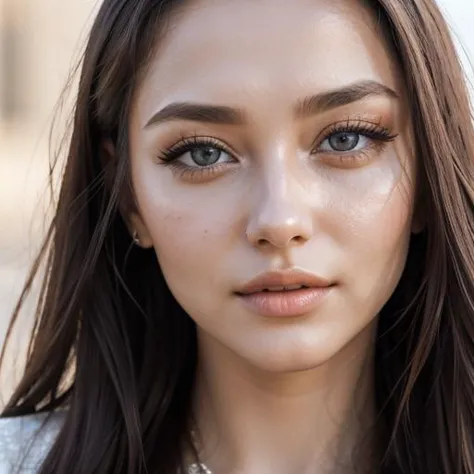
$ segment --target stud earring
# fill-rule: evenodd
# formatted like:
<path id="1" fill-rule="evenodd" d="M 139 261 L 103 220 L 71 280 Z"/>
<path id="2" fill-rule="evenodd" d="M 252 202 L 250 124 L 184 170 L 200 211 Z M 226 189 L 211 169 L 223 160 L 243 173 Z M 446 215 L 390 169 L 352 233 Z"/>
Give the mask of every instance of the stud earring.
<path id="1" fill-rule="evenodd" d="M 140 240 L 138 236 L 138 232 L 135 230 L 133 233 L 132 238 L 134 243 L 139 246 L 140 244 Z"/>

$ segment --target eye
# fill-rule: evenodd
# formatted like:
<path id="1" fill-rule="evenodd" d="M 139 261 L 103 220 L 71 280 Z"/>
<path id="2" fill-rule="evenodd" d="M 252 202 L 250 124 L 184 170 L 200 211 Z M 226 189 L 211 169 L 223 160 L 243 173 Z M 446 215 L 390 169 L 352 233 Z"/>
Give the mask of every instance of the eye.
<path id="1" fill-rule="evenodd" d="M 229 155 L 224 151 L 216 147 L 212 146 L 197 146 L 183 154 L 181 158 L 177 158 L 184 164 L 190 166 L 196 166 L 203 167 L 210 166 L 214 165 L 223 159 L 225 161 L 229 161 Z"/>
<path id="2" fill-rule="evenodd" d="M 166 163 L 187 168 L 208 168 L 219 165 L 236 161 L 233 154 L 222 144 L 213 138 L 207 137 L 192 137 L 183 140 L 169 149 L 160 152 L 159 159 Z"/>
<path id="3" fill-rule="evenodd" d="M 360 133 L 352 132 L 337 132 L 332 134 L 323 141 L 319 147 L 319 151 L 334 152 L 343 152 L 357 151 L 366 148 L 369 142 L 369 138 Z"/>

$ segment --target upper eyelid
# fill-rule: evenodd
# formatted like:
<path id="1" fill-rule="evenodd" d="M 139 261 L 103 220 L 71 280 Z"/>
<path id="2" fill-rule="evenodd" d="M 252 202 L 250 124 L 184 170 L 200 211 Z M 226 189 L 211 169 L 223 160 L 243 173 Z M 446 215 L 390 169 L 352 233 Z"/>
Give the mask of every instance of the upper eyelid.
<path id="1" fill-rule="evenodd" d="M 182 138 L 180 141 L 168 148 L 168 150 L 172 151 L 187 147 L 191 148 L 193 145 L 197 147 L 200 146 L 213 145 L 211 146 L 221 147 L 225 151 L 232 154 L 237 154 L 232 147 L 222 140 L 214 137 L 208 136 L 204 136 L 196 135 L 198 136 L 186 137 Z"/>
<path id="2" fill-rule="evenodd" d="M 327 137 L 334 133 L 337 133 L 344 130 L 344 128 L 352 128 L 362 134 L 364 131 L 368 132 L 367 128 L 371 127 L 375 130 L 379 129 L 382 130 L 386 130 L 386 127 L 382 126 L 380 121 L 375 121 L 358 118 L 348 119 L 336 122 L 326 127 L 317 135 L 319 139 L 322 135 Z"/>

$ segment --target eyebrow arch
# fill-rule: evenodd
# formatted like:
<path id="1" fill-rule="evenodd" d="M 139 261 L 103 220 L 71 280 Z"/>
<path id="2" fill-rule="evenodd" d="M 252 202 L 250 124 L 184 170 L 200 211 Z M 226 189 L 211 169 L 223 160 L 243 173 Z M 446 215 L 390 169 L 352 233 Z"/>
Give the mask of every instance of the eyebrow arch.
<path id="1" fill-rule="evenodd" d="M 307 97 L 297 102 L 294 108 L 295 115 L 300 118 L 306 117 L 355 102 L 371 95 L 382 95 L 398 99 L 398 94 L 387 86 L 375 81 L 362 81 L 341 88 Z M 247 122 L 246 113 L 241 109 L 228 106 L 204 104 L 189 102 L 174 102 L 155 113 L 147 123 L 144 128 L 168 121 L 182 120 L 225 125 L 241 125 Z"/>
<path id="2" fill-rule="evenodd" d="M 395 99 L 399 99 L 399 95 L 392 89 L 376 81 L 369 80 L 352 84 L 348 86 L 337 89 L 331 91 L 318 94 L 305 98 L 297 103 L 295 107 L 295 115 L 300 118 L 309 116 L 336 108 L 341 107 L 373 95 L 384 96 Z"/>
<path id="3" fill-rule="evenodd" d="M 242 110 L 227 106 L 201 104 L 189 102 L 175 102 L 166 106 L 162 109 L 155 113 L 145 126 L 145 128 L 163 122 L 177 120 L 183 120 L 207 123 L 229 125 L 241 125 L 245 123 L 246 119 L 244 111 Z"/>

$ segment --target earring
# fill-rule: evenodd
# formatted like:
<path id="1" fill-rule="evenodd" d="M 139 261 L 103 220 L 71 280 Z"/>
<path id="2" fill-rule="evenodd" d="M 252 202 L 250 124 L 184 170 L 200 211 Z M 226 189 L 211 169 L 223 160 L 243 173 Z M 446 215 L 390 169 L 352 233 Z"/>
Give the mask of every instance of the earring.
<path id="1" fill-rule="evenodd" d="M 132 238 L 134 243 L 139 246 L 140 244 L 140 240 L 138 236 L 138 232 L 135 230 L 133 233 Z"/>

